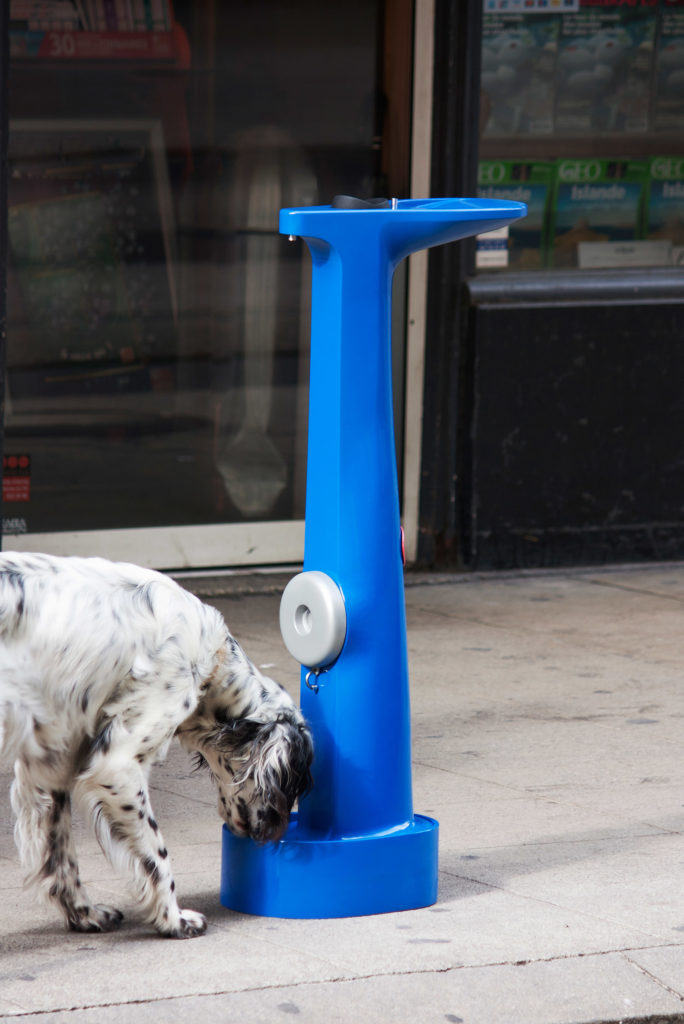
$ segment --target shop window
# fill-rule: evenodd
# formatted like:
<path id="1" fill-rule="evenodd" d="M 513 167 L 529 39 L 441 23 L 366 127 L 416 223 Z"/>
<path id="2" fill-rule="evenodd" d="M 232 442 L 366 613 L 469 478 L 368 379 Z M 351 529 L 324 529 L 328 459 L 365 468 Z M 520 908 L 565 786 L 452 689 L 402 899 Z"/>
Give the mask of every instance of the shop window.
<path id="1" fill-rule="evenodd" d="M 528 217 L 499 237 L 482 237 L 478 243 L 478 270 L 592 269 L 684 265 L 684 1 L 673 0 L 484 0 L 482 53 L 479 188 L 483 196 L 524 200 L 529 205 Z"/>
<path id="2" fill-rule="evenodd" d="M 279 207 L 328 202 L 338 192 L 372 196 L 382 189 L 377 131 L 380 7 L 374 0 L 350 0 L 343 9 L 309 0 L 174 0 L 61 0 L 53 2 L 10 1 L 9 265 L 5 451 L 13 466 L 5 475 L 5 534 L 303 519 L 307 427 L 309 267 L 305 245 L 278 234 Z"/>

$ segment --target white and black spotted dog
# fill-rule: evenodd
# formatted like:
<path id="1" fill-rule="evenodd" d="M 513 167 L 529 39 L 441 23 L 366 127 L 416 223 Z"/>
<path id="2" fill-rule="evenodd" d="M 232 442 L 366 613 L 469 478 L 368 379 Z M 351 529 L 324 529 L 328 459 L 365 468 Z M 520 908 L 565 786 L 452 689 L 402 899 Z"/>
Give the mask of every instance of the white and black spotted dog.
<path id="1" fill-rule="evenodd" d="M 36 554 L 0 553 L 0 757 L 16 759 L 10 802 L 16 815 L 15 838 L 30 881 L 37 882 L 45 896 L 59 907 L 72 931 L 111 931 L 123 920 L 119 910 L 90 902 L 81 883 L 71 831 L 71 797 L 92 821 L 100 845 L 114 866 L 133 882 L 146 918 L 165 937 L 193 937 L 206 931 L 206 919 L 198 912 L 179 909 L 168 854 L 148 798 L 150 766 L 164 757 L 174 736 L 208 765 L 218 788 L 219 813 L 233 832 L 263 842 L 277 840 L 285 830 L 293 803 L 309 788 L 312 745 L 309 729 L 287 692 L 256 669 L 230 633 L 221 615 L 160 573 L 102 559 L 60 558 Z"/>

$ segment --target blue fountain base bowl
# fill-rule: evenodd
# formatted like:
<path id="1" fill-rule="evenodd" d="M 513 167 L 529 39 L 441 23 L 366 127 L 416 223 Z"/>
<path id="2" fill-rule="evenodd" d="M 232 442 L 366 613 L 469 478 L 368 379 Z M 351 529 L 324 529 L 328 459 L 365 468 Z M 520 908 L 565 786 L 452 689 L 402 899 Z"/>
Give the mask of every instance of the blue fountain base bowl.
<path id="1" fill-rule="evenodd" d="M 260 846 L 248 839 L 236 837 L 224 825 L 220 899 L 223 906 L 236 911 L 261 916 L 305 919 L 361 916 L 433 906 L 437 899 L 438 857 L 438 821 L 418 814 L 410 822 L 388 831 L 334 839 L 321 838 L 301 830 L 295 813 L 283 839 L 279 843 Z"/>

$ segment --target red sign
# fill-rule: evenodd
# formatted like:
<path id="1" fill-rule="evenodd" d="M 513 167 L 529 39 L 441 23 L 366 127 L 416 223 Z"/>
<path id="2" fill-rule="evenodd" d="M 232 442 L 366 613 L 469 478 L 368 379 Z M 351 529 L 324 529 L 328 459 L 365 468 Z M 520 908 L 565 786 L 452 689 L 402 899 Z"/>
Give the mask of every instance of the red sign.
<path id="1" fill-rule="evenodd" d="M 30 456 L 26 454 L 5 454 L 3 458 L 2 502 L 25 502 L 30 500 L 31 470 Z"/>

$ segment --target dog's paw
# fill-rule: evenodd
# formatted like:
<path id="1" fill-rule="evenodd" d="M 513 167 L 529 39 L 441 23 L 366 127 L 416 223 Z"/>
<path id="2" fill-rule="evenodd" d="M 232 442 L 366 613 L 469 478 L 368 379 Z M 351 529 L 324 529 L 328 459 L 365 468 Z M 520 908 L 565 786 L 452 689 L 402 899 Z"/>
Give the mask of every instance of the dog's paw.
<path id="1" fill-rule="evenodd" d="M 84 905 L 74 907 L 68 923 L 70 930 L 80 932 L 109 932 L 117 929 L 123 920 L 123 915 L 118 909 L 105 905 L 98 904 L 94 905 Z"/>
<path id="2" fill-rule="evenodd" d="M 206 918 L 201 913 L 186 909 L 179 910 L 179 918 L 176 927 L 162 930 L 162 934 L 167 937 L 184 939 L 198 936 L 204 934 L 207 928 Z"/>

